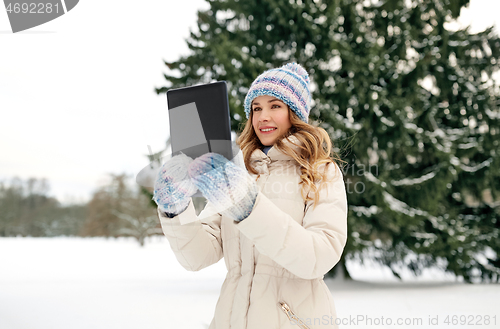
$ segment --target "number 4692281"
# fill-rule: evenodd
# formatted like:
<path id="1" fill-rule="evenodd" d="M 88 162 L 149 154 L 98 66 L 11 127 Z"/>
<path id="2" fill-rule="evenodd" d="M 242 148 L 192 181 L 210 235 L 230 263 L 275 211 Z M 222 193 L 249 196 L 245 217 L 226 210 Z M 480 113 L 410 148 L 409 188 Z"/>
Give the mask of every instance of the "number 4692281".
<path id="1" fill-rule="evenodd" d="M 496 325 L 496 316 L 482 315 L 452 315 L 454 316 L 447 315 L 443 322 L 447 325 L 488 325 L 492 324 Z"/>
<path id="2" fill-rule="evenodd" d="M 6 9 L 8 13 L 24 13 L 35 14 L 44 13 L 49 14 L 54 12 L 59 13 L 59 3 L 54 4 L 50 3 L 9 3 Z"/>

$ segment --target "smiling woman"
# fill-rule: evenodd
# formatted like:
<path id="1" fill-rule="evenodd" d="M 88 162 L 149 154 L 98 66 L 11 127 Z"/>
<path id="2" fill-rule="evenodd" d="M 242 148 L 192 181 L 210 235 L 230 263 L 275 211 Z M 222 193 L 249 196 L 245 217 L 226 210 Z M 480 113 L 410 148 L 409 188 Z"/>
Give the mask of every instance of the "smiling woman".
<path id="1" fill-rule="evenodd" d="M 256 97 L 252 103 L 252 110 L 253 114 L 252 119 L 252 125 L 262 145 L 267 146 L 273 146 L 276 140 L 286 134 L 291 126 L 288 106 L 280 100 L 274 97 L 266 95 Z"/>
<path id="2" fill-rule="evenodd" d="M 331 319 L 321 328 L 336 328 L 336 312 L 332 296 L 323 280 L 324 275 L 340 260 L 347 238 L 347 199 L 342 174 L 335 160 L 341 161 L 333 153 L 330 138 L 324 129 L 308 124 L 310 105 L 309 76 L 303 67 L 294 62 L 265 72 L 253 82 L 245 99 L 246 124 L 237 141 L 243 153 L 245 169 L 217 154 L 207 153 L 194 160 L 185 158 L 181 164 L 171 160 L 164 165 L 155 188 L 155 199 L 159 206 L 158 211 L 163 231 L 179 261 L 187 270 L 196 271 L 215 263 L 223 256 L 228 272 L 222 288 L 210 329 L 310 328 L 309 324 L 296 319 Z M 197 218 L 190 195 L 194 189 L 191 183 L 199 189 L 209 202 Z"/>

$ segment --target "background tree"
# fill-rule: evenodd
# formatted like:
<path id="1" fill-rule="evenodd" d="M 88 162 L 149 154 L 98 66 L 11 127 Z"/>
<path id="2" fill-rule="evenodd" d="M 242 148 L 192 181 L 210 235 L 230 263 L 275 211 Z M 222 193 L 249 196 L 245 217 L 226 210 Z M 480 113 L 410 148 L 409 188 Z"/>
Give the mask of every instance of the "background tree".
<path id="1" fill-rule="evenodd" d="M 67 205 L 61 206 L 51 213 L 52 221 L 46 225 L 44 225 L 44 236 L 50 237 L 61 236 L 79 236 L 87 214 L 87 204 L 71 204 Z"/>
<path id="2" fill-rule="evenodd" d="M 498 135 L 500 131 L 499 88 L 492 75 L 499 70 L 500 41 L 491 28 L 473 35 L 467 29 L 453 29 L 451 24 L 469 0 L 401 0 L 371 1 L 333 0 L 209 1 L 210 9 L 198 12 L 198 31 L 192 31 L 187 43 L 192 53 L 166 65 L 174 74 L 165 74 L 168 85 L 155 90 L 163 94 L 169 88 L 227 80 L 233 130 L 237 131 L 244 118 L 242 102 L 249 86 L 255 77 L 265 70 L 292 61 L 300 63 L 310 72 L 313 103 L 310 118 L 328 131 L 338 150 L 348 163 L 344 170 L 348 190 L 350 235 L 340 265 L 346 275 L 345 258 L 356 257 L 373 257 L 390 268 L 398 278 L 403 268 L 408 268 L 418 275 L 427 266 L 436 265 L 469 281 L 498 281 L 500 277 L 499 208 L 500 163 Z"/>
<path id="3" fill-rule="evenodd" d="M 81 235 L 84 236 L 117 236 L 117 232 L 120 226 L 119 220 L 113 213 L 113 211 L 121 211 L 124 199 L 129 198 L 130 194 L 125 182 L 126 174 L 109 174 L 110 182 L 96 190 L 93 194 L 91 199 L 88 204 L 88 214 L 82 228 Z"/>
<path id="4" fill-rule="evenodd" d="M 77 235 L 84 218 L 86 209 L 84 205 L 72 205 L 62 206 L 57 199 L 49 196 L 48 193 L 50 188 L 48 182 L 44 179 L 31 178 L 24 181 L 14 176 L 9 183 L 4 182 L 0 182 L 0 236 L 31 236 L 35 237 L 65 235 Z"/>
<path id="5" fill-rule="evenodd" d="M 143 246 L 146 237 L 154 235 L 161 235 L 162 231 L 159 225 L 158 216 L 156 210 L 156 204 L 152 201 L 149 193 L 142 189 L 136 189 L 132 196 L 123 203 L 123 207 L 121 211 L 113 210 L 113 214 L 123 223 L 117 233 L 121 236 L 131 236 L 137 239 L 141 246 Z"/>
<path id="6" fill-rule="evenodd" d="M 137 239 L 143 247 L 145 238 L 149 236 L 162 233 L 155 208 L 148 192 L 134 185 L 129 182 L 129 175 L 125 174 L 110 174 L 110 182 L 97 190 L 93 195 L 88 205 L 88 215 L 82 228 L 81 235 L 86 236 L 106 236 L 110 237 L 131 236 Z"/>

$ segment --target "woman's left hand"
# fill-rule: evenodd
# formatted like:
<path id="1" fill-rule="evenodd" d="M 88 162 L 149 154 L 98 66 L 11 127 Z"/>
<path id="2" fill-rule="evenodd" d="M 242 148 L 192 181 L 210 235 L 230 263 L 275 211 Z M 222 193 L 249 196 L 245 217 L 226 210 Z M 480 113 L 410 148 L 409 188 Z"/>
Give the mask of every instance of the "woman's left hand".
<path id="1" fill-rule="evenodd" d="M 220 213 L 229 217 L 238 222 L 249 216 L 254 206 L 258 192 L 258 188 L 254 180 L 246 170 L 236 165 L 218 153 L 206 153 L 193 161 L 189 166 L 188 173 L 192 181 L 207 199 Z"/>

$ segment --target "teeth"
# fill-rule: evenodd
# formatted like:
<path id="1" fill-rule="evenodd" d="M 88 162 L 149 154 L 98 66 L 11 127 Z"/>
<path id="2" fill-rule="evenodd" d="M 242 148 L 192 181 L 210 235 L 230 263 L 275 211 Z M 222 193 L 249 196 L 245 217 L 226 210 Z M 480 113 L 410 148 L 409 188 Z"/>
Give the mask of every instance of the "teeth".
<path id="1" fill-rule="evenodd" d="M 265 132 L 274 130 L 275 129 L 277 128 L 268 128 L 266 129 L 261 129 L 261 131 Z"/>

